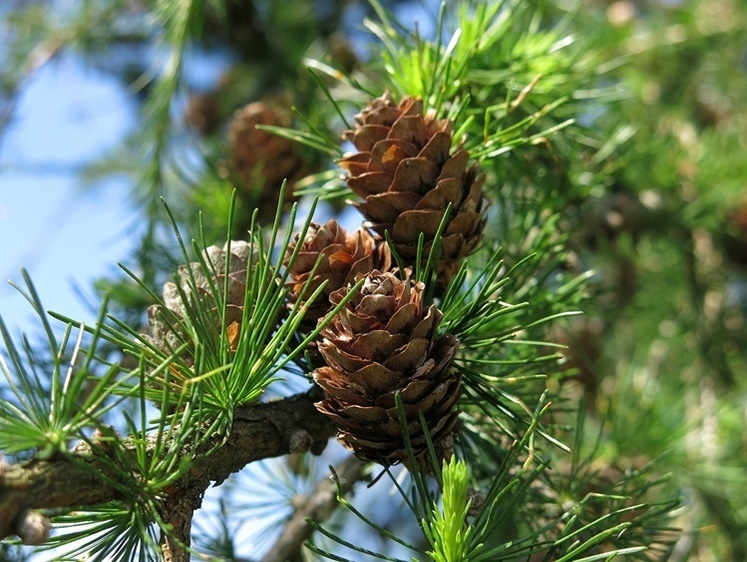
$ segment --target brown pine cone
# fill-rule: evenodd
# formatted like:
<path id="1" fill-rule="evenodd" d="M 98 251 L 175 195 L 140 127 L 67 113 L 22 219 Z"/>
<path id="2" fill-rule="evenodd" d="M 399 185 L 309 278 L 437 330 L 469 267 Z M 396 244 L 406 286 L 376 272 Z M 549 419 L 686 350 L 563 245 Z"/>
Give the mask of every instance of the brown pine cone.
<path id="1" fill-rule="evenodd" d="M 485 212 L 489 203 L 482 193 L 485 175 L 480 172 L 478 163 L 469 163 L 469 154 L 462 147 L 451 153 L 453 123 L 448 120 L 438 120 L 423 114 L 423 100 L 406 96 L 397 106 L 388 92 L 375 100 L 356 117 L 357 127 L 345 134 L 359 151 L 342 159 L 339 165 L 350 173 L 347 182 L 353 192 L 365 199 L 357 206 L 368 221 L 367 225 L 381 235 L 388 230 L 398 254 L 410 265 L 415 261 L 419 234 L 425 235 L 424 258 L 428 257 L 433 240 L 448 204 L 452 205 L 451 216 L 443 234 L 440 258 L 439 283 L 445 285 L 457 271 L 463 259 L 474 250 L 481 239 L 485 225 Z"/>
<path id="2" fill-rule="evenodd" d="M 290 282 L 288 287 L 292 305 L 303 290 L 307 300 L 326 279 L 327 283 L 322 293 L 308 309 L 301 326 L 310 331 L 331 308 L 328 295 L 354 280 L 357 274 L 365 274 L 375 269 L 389 270 L 391 259 L 388 246 L 371 235 L 367 230 L 361 228 L 350 234 L 333 219 L 322 226 L 312 223 L 309 228 L 297 257 L 289 272 Z M 298 242 L 298 236 L 295 241 L 288 249 L 284 262 L 286 266 Z M 312 278 L 312 271 L 320 255 L 323 256 Z"/>
<path id="3" fill-rule="evenodd" d="M 318 410 L 338 423 L 338 440 L 359 458 L 388 465 L 408 460 L 394 395 L 400 393 L 408 422 L 408 430 L 416 459 L 420 459 L 427 450 L 426 438 L 418 414 L 423 413 L 431 440 L 443 456 L 447 456 L 452 430 L 457 418 L 456 404 L 460 394 L 460 375 L 448 367 L 458 347 L 458 340 L 452 335 L 437 336 L 437 328 L 443 314 L 434 305 L 424 308 L 422 301 L 424 284 L 400 279 L 394 273 L 374 271 L 367 275 L 361 288 L 320 334 L 319 351 L 328 365 L 313 371 L 313 378 L 324 391 L 324 400 L 315 404 Z M 331 302 L 340 303 L 350 287 L 344 287 L 330 295 Z"/>
<path id="4" fill-rule="evenodd" d="M 285 193 L 286 201 L 292 200 L 292 185 L 304 176 L 306 167 L 298 147 L 293 141 L 262 129 L 258 129 L 256 125 L 287 127 L 291 125 L 290 112 L 278 102 L 268 101 L 258 101 L 249 104 L 236 112 L 231 122 L 228 137 L 230 148 L 230 154 L 224 174 L 235 182 L 240 197 L 247 201 L 250 206 L 259 208 L 262 216 L 274 216 L 277 207 L 279 191 L 283 181 L 287 180 L 288 186 Z"/>
<path id="5" fill-rule="evenodd" d="M 221 114 L 218 99 L 218 94 L 215 92 L 202 92 L 193 94 L 189 99 L 187 107 L 185 111 L 185 118 L 188 124 L 200 134 L 206 136 L 213 134 L 221 123 Z"/>

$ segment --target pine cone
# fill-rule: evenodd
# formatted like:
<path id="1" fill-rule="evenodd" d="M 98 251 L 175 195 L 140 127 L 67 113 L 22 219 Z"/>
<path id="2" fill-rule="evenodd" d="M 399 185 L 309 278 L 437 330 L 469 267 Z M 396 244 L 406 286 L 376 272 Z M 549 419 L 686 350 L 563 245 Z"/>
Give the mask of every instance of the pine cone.
<path id="1" fill-rule="evenodd" d="M 460 394 L 460 376 L 448 367 L 458 347 L 458 340 L 452 335 L 436 336 L 436 330 L 443 315 L 433 304 L 424 310 L 422 300 L 424 284 L 400 279 L 390 272 L 373 271 L 367 275 L 363 286 L 320 334 L 319 351 L 328 365 L 313 371 L 313 378 L 324 391 L 325 399 L 315 404 L 317 409 L 337 422 L 339 441 L 361 459 L 376 461 L 387 465 L 408 460 L 395 401 L 395 394 L 400 393 L 408 422 L 408 430 L 416 458 L 420 458 L 427 450 L 427 442 L 419 420 L 419 412 L 424 414 L 429 435 L 437 449 L 448 449 L 452 429 L 457 419 L 455 406 Z M 348 292 L 347 286 L 330 295 L 331 302 L 339 303 Z"/>
<path id="2" fill-rule="evenodd" d="M 262 216 L 274 216 L 278 201 L 278 194 L 283 181 L 287 180 L 289 186 L 286 190 L 286 202 L 292 200 L 292 185 L 305 175 L 305 164 L 296 144 L 290 140 L 264 130 L 255 128 L 259 125 L 289 127 L 291 123 L 290 114 L 279 102 L 258 101 L 247 105 L 236 112 L 230 125 L 228 136 L 230 147 L 230 153 L 225 174 L 236 181 L 240 195 L 253 207 L 259 208 Z"/>
<path id="3" fill-rule="evenodd" d="M 221 114 L 217 92 L 204 92 L 193 94 L 189 99 L 187 107 L 185 111 L 185 118 L 188 124 L 192 127 L 200 134 L 204 136 L 210 135 L 216 131 L 221 121 Z"/>
<path id="4" fill-rule="evenodd" d="M 469 164 L 469 154 L 462 147 L 450 154 L 453 122 L 423 115 L 423 105 L 420 99 L 406 97 L 397 106 L 388 92 L 375 100 L 356 117 L 357 127 L 345 134 L 359 151 L 342 159 L 339 165 L 350 173 L 347 182 L 353 192 L 365 199 L 357 206 L 368 221 L 367 225 L 381 235 L 388 230 L 398 254 L 411 264 L 416 258 L 418 239 L 421 232 L 425 235 L 424 258 L 428 257 L 432 243 L 448 204 L 452 203 L 452 213 L 443 235 L 440 258 L 439 282 L 445 285 L 457 271 L 463 259 L 474 250 L 481 239 L 485 224 L 484 212 L 489 203 L 482 193 L 485 175 L 480 173 L 478 163 Z"/>
<path id="5" fill-rule="evenodd" d="M 258 259 L 257 250 L 250 243 L 243 241 L 230 241 L 230 258 L 226 272 L 226 263 L 228 244 L 223 247 L 211 246 L 204 251 L 204 259 L 207 266 L 207 272 L 199 261 L 179 266 L 177 275 L 179 284 L 168 282 L 163 285 L 163 305 L 153 305 L 148 310 L 148 319 L 151 331 L 151 339 L 155 345 L 168 353 L 172 353 L 190 338 L 185 329 L 185 321 L 206 323 L 202 327 L 215 330 L 216 336 L 220 334 L 222 324 L 220 307 L 223 300 L 222 295 L 213 295 L 213 287 L 222 293 L 228 276 L 226 303 L 226 319 L 225 324 L 230 347 L 235 348 L 240 331 L 249 273 L 248 268 L 251 253 L 252 266 L 256 265 Z M 197 299 L 204 305 L 201 309 L 211 311 L 208 315 L 198 314 L 196 320 L 189 310 L 194 310 Z M 184 358 L 191 364 L 192 352 L 188 349 Z M 182 295 L 186 296 L 188 303 L 184 301 Z"/>
<path id="6" fill-rule="evenodd" d="M 366 230 L 361 228 L 350 234 L 333 218 L 322 226 L 312 223 L 302 244 L 298 255 L 289 272 L 291 280 L 289 284 L 291 303 L 295 302 L 302 290 L 307 300 L 326 279 L 327 283 L 323 292 L 310 307 L 305 316 L 302 326 L 308 330 L 314 329 L 317 323 L 330 309 L 329 294 L 352 282 L 358 274 L 364 274 L 376 269 L 387 271 L 392 263 L 388 246 L 375 238 Z M 286 266 L 298 242 L 297 236 L 295 241 L 288 249 L 285 260 Z M 312 271 L 320 255 L 323 257 L 312 278 Z"/>

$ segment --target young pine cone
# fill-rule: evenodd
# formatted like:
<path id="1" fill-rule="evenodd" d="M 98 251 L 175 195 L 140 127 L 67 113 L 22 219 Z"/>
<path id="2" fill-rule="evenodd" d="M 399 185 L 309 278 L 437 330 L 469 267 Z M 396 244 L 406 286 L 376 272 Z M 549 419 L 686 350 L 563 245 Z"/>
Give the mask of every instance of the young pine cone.
<path id="1" fill-rule="evenodd" d="M 329 298 L 331 293 L 352 282 L 359 273 L 365 274 L 375 269 L 387 271 L 392 263 L 388 246 L 384 243 L 376 240 L 367 230 L 361 228 L 350 234 L 333 218 L 322 226 L 312 223 L 307 232 L 295 261 L 289 271 L 289 276 L 291 280 L 289 284 L 291 303 L 295 302 L 303 290 L 305 299 L 309 299 L 315 290 L 325 281 L 328 281 L 321 295 L 312 303 L 305 315 L 302 325 L 306 330 L 312 330 L 320 319 L 331 309 Z M 297 236 L 295 241 L 288 249 L 285 259 L 286 266 L 299 241 Z M 321 254 L 322 258 L 312 277 L 312 271 Z"/>
<path id="2" fill-rule="evenodd" d="M 485 176 L 480 171 L 477 163 L 469 164 L 469 154 L 462 147 L 450 154 L 453 123 L 423 115 L 423 104 L 420 99 L 406 97 L 397 106 L 388 92 L 375 100 L 356 117 L 357 127 L 345 134 L 359 151 L 342 159 L 340 165 L 350 173 L 347 182 L 352 191 L 365 199 L 357 205 L 373 230 L 382 235 L 385 230 L 389 231 L 394 247 L 402 258 L 411 264 L 416 258 L 418 238 L 422 231 L 425 237 L 424 258 L 428 257 L 433 240 L 449 203 L 453 206 L 450 217 L 443 234 L 440 258 L 439 283 L 446 285 L 467 255 L 474 250 L 481 239 L 485 224 L 484 213 L 489 203 L 482 193 Z"/>
<path id="3" fill-rule="evenodd" d="M 408 422 L 408 431 L 417 460 L 427 451 L 427 442 L 419 420 L 419 412 L 424 415 L 429 435 L 438 451 L 448 448 L 452 429 L 457 419 L 455 407 L 460 394 L 460 376 L 448 367 L 458 347 L 458 340 L 452 335 L 437 336 L 436 330 L 443 314 L 433 305 L 424 309 L 422 300 L 424 284 L 401 280 L 392 273 L 373 271 L 367 275 L 361 288 L 320 334 L 319 350 L 327 365 L 313 371 L 313 378 L 324 391 L 324 400 L 315 404 L 318 410 L 338 423 L 338 440 L 359 458 L 389 465 L 408 459 L 395 401 L 395 393 L 400 394 Z M 338 304 L 350 288 L 346 287 L 332 293 L 329 300 Z"/>
<path id="4" fill-rule="evenodd" d="M 220 306 L 222 302 L 222 295 L 213 295 L 213 289 L 223 292 L 228 276 L 226 300 L 226 318 L 225 325 L 230 346 L 235 347 L 243 314 L 245 294 L 249 275 L 248 268 L 251 254 L 252 267 L 256 266 L 258 258 L 257 252 L 250 243 L 243 241 L 231 241 L 227 271 L 226 268 L 228 244 L 223 247 L 211 246 L 205 250 L 203 256 L 207 268 L 203 268 L 202 263 L 196 262 L 179 266 L 177 275 L 179 284 L 168 282 L 163 285 L 163 305 L 153 305 L 147 311 L 153 344 L 170 354 L 189 339 L 185 331 L 185 319 L 192 323 L 199 322 L 203 324 L 202 328 L 215 331 L 217 340 L 222 324 Z M 197 299 L 205 306 L 199 308 L 210 312 L 207 314 L 195 314 Z M 192 352 L 188 348 L 186 358 L 191 364 Z M 187 298 L 188 302 L 184 302 L 182 294 Z"/>

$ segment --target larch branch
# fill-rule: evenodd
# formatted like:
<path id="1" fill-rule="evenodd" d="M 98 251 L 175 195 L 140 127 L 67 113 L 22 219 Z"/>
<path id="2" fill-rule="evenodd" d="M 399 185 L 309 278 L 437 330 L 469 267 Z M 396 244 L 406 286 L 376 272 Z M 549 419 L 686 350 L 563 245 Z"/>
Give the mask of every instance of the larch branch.
<path id="1" fill-rule="evenodd" d="M 335 424 L 317 411 L 313 404 L 314 396 L 306 393 L 274 401 L 239 407 L 234 413 L 233 427 L 226 441 L 210 455 L 200 458 L 200 450 L 195 455 L 195 462 L 189 471 L 172 486 L 165 490 L 166 498 L 164 505 L 168 506 L 169 498 L 184 495 L 187 491 L 193 499 L 193 505 L 198 505 L 202 494 L 212 482 L 221 483 L 230 475 L 252 462 L 293 452 L 320 454 L 336 431 Z M 17 534 L 18 518 L 33 509 L 46 508 L 79 508 L 127 499 L 105 479 L 112 477 L 110 468 L 92 453 L 89 446 L 79 446 L 69 455 L 61 455 L 45 460 L 35 458 L 20 463 L 3 465 L 0 469 L 0 539 Z M 206 449 L 213 445 L 208 443 Z"/>
<path id="2" fill-rule="evenodd" d="M 337 483 L 329 477 L 318 483 L 314 489 L 286 523 L 281 535 L 267 554 L 263 557 L 261 562 L 284 562 L 301 559 L 299 554 L 304 542 L 311 536 L 313 529 L 305 520 L 309 519 L 319 523 L 331 516 L 338 504 L 337 499 Z M 336 471 L 343 493 L 347 492 L 363 477 L 365 468 L 367 464 L 351 456 L 338 466 Z"/>

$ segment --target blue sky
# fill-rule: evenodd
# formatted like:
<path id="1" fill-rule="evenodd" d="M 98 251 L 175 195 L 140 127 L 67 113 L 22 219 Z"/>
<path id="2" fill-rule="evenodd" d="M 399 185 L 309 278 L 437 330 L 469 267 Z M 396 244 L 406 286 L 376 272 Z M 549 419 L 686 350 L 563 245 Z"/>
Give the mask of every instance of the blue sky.
<path id="1" fill-rule="evenodd" d="M 84 185 L 79 176 L 80 168 L 115 148 L 136 123 L 136 106 L 116 80 L 86 67 L 74 56 L 60 56 L 41 68 L 23 87 L 13 121 L 0 140 L 0 312 L 9 329 L 31 330 L 33 314 L 23 298 L 6 282 L 7 278 L 21 284 L 21 266 L 31 274 L 46 308 L 89 322 L 94 316 L 74 293 L 74 284 L 89 292 L 92 279 L 116 268 L 116 263 L 127 258 L 136 242 L 128 231 L 136 212 L 127 204 L 132 182 L 126 178 L 112 178 L 96 185 Z"/>

